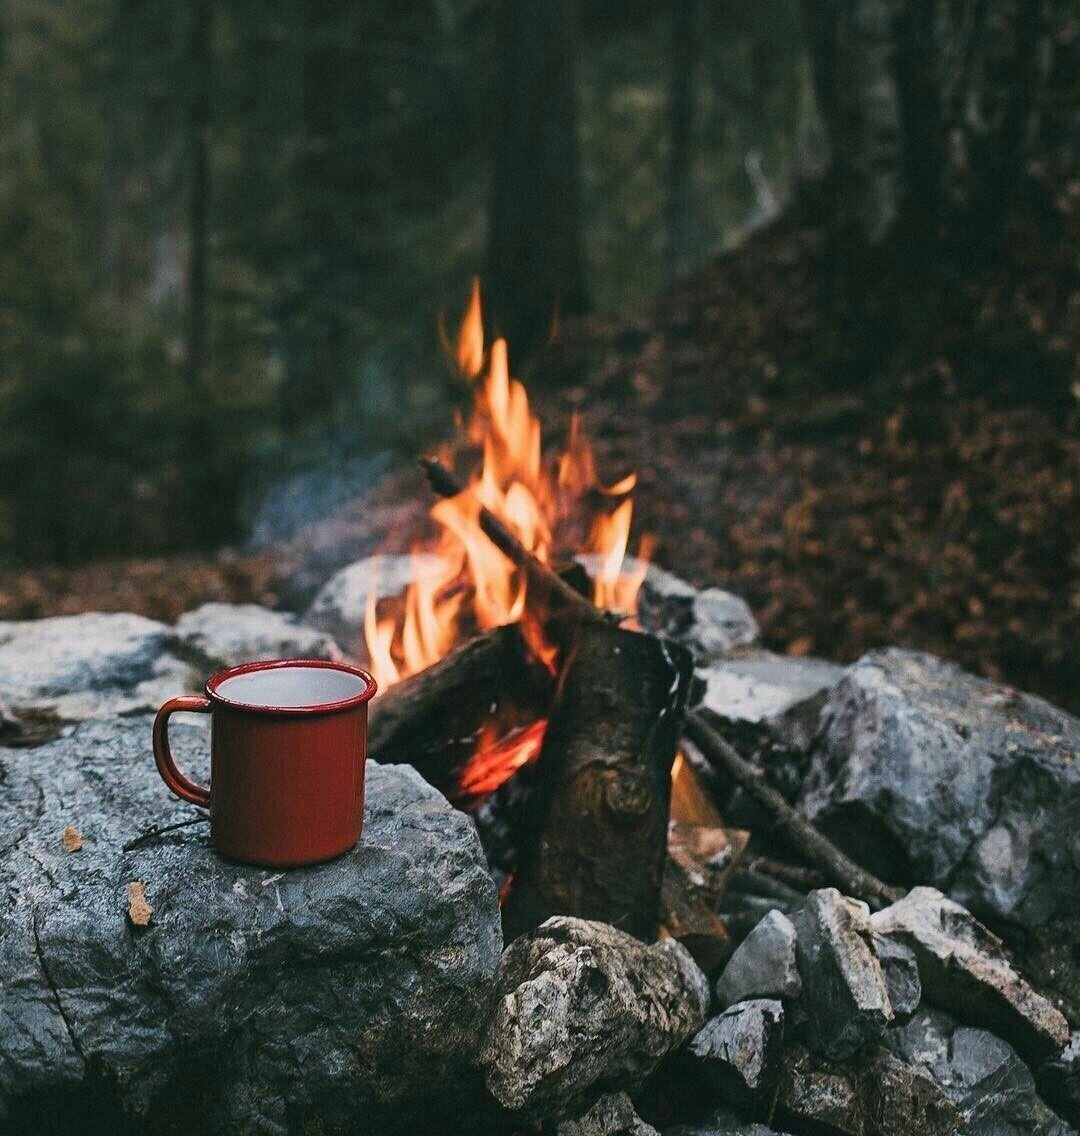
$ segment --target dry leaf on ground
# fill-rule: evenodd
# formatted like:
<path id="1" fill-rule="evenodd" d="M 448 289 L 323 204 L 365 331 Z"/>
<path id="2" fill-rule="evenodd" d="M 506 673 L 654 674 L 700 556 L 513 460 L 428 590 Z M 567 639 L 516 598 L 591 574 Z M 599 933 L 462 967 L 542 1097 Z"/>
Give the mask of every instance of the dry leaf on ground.
<path id="1" fill-rule="evenodd" d="M 129 904 L 128 917 L 135 926 L 145 926 L 149 923 L 154 910 L 147 901 L 145 891 L 145 881 L 132 881 L 128 885 L 128 894 Z"/>
<path id="2" fill-rule="evenodd" d="M 83 836 L 72 826 L 68 825 L 64 830 L 61 837 L 65 850 L 69 853 L 77 852 L 82 849 L 84 842 Z"/>

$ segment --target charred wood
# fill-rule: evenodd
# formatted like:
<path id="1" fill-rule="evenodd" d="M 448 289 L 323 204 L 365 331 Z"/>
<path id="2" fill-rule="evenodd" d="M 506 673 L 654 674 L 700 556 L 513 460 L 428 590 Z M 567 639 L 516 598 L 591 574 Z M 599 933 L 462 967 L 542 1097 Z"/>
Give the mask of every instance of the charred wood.
<path id="1" fill-rule="evenodd" d="M 658 638 L 600 623 L 581 625 L 560 677 L 536 771 L 537 784 L 522 841 L 521 862 L 504 918 L 508 935 L 533 927 L 552 914 L 568 914 L 608 922 L 640 938 L 651 939 L 656 930 L 667 841 L 672 765 L 685 718 L 692 671 L 692 657 L 684 648 Z"/>
<path id="2" fill-rule="evenodd" d="M 461 782 L 461 774 L 474 754 L 483 730 L 496 720 L 503 729 L 529 724 L 546 715 L 553 684 L 550 672 L 530 654 L 518 625 L 505 625 L 484 633 L 453 650 L 436 663 L 387 689 L 372 703 L 369 727 L 369 755 L 381 763 L 405 763 L 413 765 L 424 777 L 454 801 Z"/>

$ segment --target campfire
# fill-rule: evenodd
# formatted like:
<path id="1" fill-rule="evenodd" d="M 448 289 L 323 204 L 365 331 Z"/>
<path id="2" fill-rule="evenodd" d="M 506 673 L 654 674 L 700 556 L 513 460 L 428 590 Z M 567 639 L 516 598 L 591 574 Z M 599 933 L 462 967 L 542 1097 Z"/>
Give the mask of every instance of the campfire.
<path id="1" fill-rule="evenodd" d="M 729 937 L 717 904 L 746 850 L 748 833 L 727 828 L 699 779 L 739 756 L 715 752 L 723 739 L 691 733 L 691 748 L 679 745 L 696 689 L 691 652 L 641 626 L 638 596 L 648 572 L 651 541 L 643 537 L 636 557 L 628 558 L 636 472 L 623 470 L 611 484 L 602 481 L 582 420 L 572 416 L 564 450 L 546 461 L 540 426 L 523 385 L 511 375 L 506 340 L 485 341 L 480 286 L 475 283 L 455 341 L 443 340 L 455 368 L 472 390 L 472 412 L 460 422 L 462 450 L 475 455 L 475 466 L 462 474 L 454 470 L 451 449 L 422 462 L 437 498 L 430 511 L 435 536 L 414 546 L 411 578 L 403 594 L 378 602 L 377 580 L 371 582 L 364 625 L 366 653 L 382 691 L 372 707 L 370 750 L 379 761 L 410 763 L 457 805 L 474 815 L 493 869 L 500 877 L 505 925 L 514 934 L 557 912 L 604 920 L 647 940 L 659 933 L 679 938 L 705 963 L 713 965 L 728 952 Z M 727 771 L 728 778 L 757 780 L 743 762 Z"/>
<path id="2" fill-rule="evenodd" d="M 446 346 L 457 372 L 472 386 L 472 411 L 460 424 L 463 442 L 478 456 L 476 467 L 462 476 L 452 469 L 448 451 L 424 463 L 439 498 L 429 511 L 437 536 L 414 549 L 412 578 L 403 594 L 377 607 L 374 580 L 365 619 L 366 656 L 383 692 L 373 708 L 371 749 L 381 760 L 407 759 L 455 803 L 477 814 L 482 831 L 507 827 L 483 822 L 506 808 L 517 815 L 515 846 L 487 849 L 505 874 L 504 895 L 525 926 L 554 911 L 574 911 L 652 935 L 664 859 L 673 763 L 689 697 L 693 663 L 685 650 L 641 632 L 636 615 L 638 594 L 648 568 L 649 540 L 642 539 L 636 558 L 627 559 L 637 474 L 624 470 L 614 483 L 602 482 L 581 418 L 571 417 L 565 448 L 554 461 L 545 460 L 541 430 L 522 383 L 511 375 L 507 342 L 485 340 L 479 284 L 475 284 L 455 342 Z M 498 809 L 489 803 L 514 778 L 518 785 L 502 794 Z"/>

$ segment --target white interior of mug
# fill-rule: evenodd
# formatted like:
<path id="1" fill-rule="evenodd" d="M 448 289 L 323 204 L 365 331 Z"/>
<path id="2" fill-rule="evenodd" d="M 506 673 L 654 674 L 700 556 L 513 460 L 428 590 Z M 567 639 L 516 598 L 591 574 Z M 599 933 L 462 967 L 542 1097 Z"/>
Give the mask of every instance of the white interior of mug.
<path id="1" fill-rule="evenodd" d="M 298 665 L 246 672 L 228 677 L 217 685 L 215 693 L 233 703 L 253 707 L 311 708 L 346 701 L 366 692 L 367 684 L 363 678 L 350 672 L 329 668 Z"/>

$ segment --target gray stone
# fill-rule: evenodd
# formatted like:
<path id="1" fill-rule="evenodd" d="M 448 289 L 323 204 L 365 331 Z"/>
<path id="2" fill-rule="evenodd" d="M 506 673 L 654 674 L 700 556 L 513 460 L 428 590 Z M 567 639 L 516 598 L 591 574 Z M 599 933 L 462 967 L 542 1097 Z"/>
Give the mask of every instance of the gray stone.
<path id="1" fill-rule="evenodd" d="M 0 689 L 9 708 L 16 715 L 46 712 L 64 721 L 78 721 L 96 715 L 154 709 L 168 697 L 194 688 L 197 680 L 188 666 L 166 652 L 167 628 L 162 624 L 131 613 L 89 613 L 30 621 L 0 622 Z"/>
<path id="2" fill-rule="evenodd" d="M 975 919 L 970 912 L 935 889 L 921 886 L 888 908 L 874 914 L 871 921 L 875 930 L 910 946 L 916 955 L 924 993 L 929 1002 L 952 1011 L 966 1023 L 987 1027 L 1014 1045 L 1029 1060 L 1038 1062 L 1059 1052 L 1069 1041 L 1067 1021 L 1051 1002 L 1035 991 L 1012 966 L 1000 940 Z"/>
<path id="3" fill-rule="evenodd" d="M 777 1081 L 781 1069 L 785 1010 L 778 1000 L 752 999 L 737 1003 L 707 1022 L 680 1053 L 680 1062 L 696 1084 L 704 1086 L 719 1099 L 747 1109 L 757 1109 L 767 1102 Z"/>
<path id="4" fill-rule="evenodd" d="M 301 624 L 295 616 L 252 604 L 207 603 L 182 615 L 177 621 L 170 635 L 174 651 L 208 674 L 219 669 L 250 661 L 305 658 L 338 661 L 344 656 L 334 639 L 324 632 Z"/>
<path id="5" fill-rule="evenodd" d="M 810 892 L 805 905 L 791 916 L 797 935 L 797 963 L 802 982 L 801 1008 L 806 1018 L 806 1035 L 812 1049 L 830 1058 L 845 1058 L 881 1036 L 894 1017 L 882 969 L 873 947 L 869 909 L 866 904 L 842 895 L 833 887 Z"/>
<path id="6" fill-rule="evenodd" d="M 994 925 L 1018 925 L 1034 933 L 1049 927 L 1061 913 L 1071 911 L 1080 888 L 1080 720 L 1039 699 L 973 676 L 930 655 L 896 648 L 871 652 L 853 665 L 829 696 L 799 808 L 860 862 L 886 878 L 932 883 Z"/>
<path id="7" fill-rule="evenodd" d="M 835 1136 L 961 1136 L 965 1131 L 961 1113 L 929 1073 L 918 1064 L 907 1062 L 883 1047 L 875 1045 L 845 1062 L 828 1063 L 801 1047 L 793 1048 L 787 1055 L 777 1099 L 777 1116 L 796 1131 Z"/>
<path id="8" fill-rule="evenodd" d="M 802 987 L 796 960 L 796 931 L 790 920 L 782 912 L 774 909 L 764 916 L 732 955 L 716 984 L 717 1004 L 722 1008 L 751 997 L 797 998 Z"/>
<path id="9" fill-rule="evenodd" d="M 777 1115 L 781 1123 L 790 1124 L 798 1129 L 823 1133 L 827 1136 L 863 1136 L 862 1116 L 856 1079 L 845 1070 L 834 1070 L 826 1067 L 805 1048 L 796 1045 L 786 1054 L 777 1100 Z"/>
<path id="10" fill-rule="evenodd" d="M 1040 1092 L 1053 1107 L 1074 1127 L 1080 1127 L 1080 1030 L 1074 1030 L 1071 1036 L 1069 1045 L 1034 1071 Z"/>
<path id="11" fill-rule="evenodd" d="M 656 1130 L 639 1117 L 629 1096 L 624 1091 L 603 1095 L 581 1116 L 576 1119 L 563 1121 L 557 1125 L 557 1136 L 659 1136 Z"/>
<path id="12" fill-rule="evenodd" d="M 403 594 L 415 572 L 436 571 L 442 567 L 442 561 L 432 554 L 373 556 L 356 562 L 338 571 L 321 588 L 303 617 L 303 622 L 306 626 L 329 633 L 347 654 L 354 657 L 363 656 L 364 621 L 369 595 L 374 588 L 376 601 Z"/>
<path id="13" fill-rule="evenodd" d="M 150 754 L 150 718 L 87 721 L 70 736 L 33 751 L 0 751 L 0 885 L 8 903 L 0 927 L 0 1130 L 14 1135 L 81 1131 L 165 1134 L 299 1131 L 393 1133 L 417 1131 L 435 1107 L 444 1116 L 483 1096 L 475 1061 L 493 996 L 501 943 L 497 897 L 473 826 L 409 767 L 368 765 L 364 834 L 358 847 L 331 863 L 279 873 L 226 861 L 212 850 L 202 812 L 173 799 L 157 776 Z M 180 725 L 173 731 L 178 761 L 196 776 L 206 776 L 206 733 Z M 142 880 L 152 913 L 148 926 L 135 926 L 128 917 L 128 883 Z M 68 825 L 82 835 L 82 849 L 68 852 L 60 836 Z M 137 841 L 145 829 L 184 825 Z"/>
<path id="14" fill-rule="evenodd" d="M 911 948 L 888 937 L 875 932 L 872 937 L 874 951 L 880 963 L 894 1016 L 898 1021 L 910 1017 L 920 1004 L 922 989 L 916 956 Z"/>
<path id="15" fill-rule="evenodd" d="M 696 589 L 674 574 L 650 563 L 645 568 L 644 581 L 638 597 L 638 619 L 645 630 L 670 637 L 684 644 L 691 652 L 697 665 L 706 666 L 724 657 L 733 651 L 757 643 L 760 631 L 747 604 L 740 597 L 719 588 Z M 593 576 L 601 560 L 596 555 L 583 555 L 576 559 Z M 624 560 L 623 572 L 631 574 L 642 571 L 643 565 L 634 558 Z"/>
<path id="16" fill-rule="evenodd" d="M 764 650 L 742 651 L 697 672 L 704 681 L 703 705 L 717 728 L 742 753 L 753 756 L 769 783 L 790 802 L 799 794 L 810 759 L 809 752 L 827 692 L 843 676 L 843 668 L 817 659 L 780 656 Z M 730 798 L 724 802 L 724 818 L 734 826 L 747 828 L 759 835 L 768 834 L 774 822 L 740 788 L 732 786 Z"/>
<path id="17" fill-rule="evenodd" d="M 485 1037 L 481 1058 L 490 1092 L 505 1108 L 535 1118 L 561 1118 L 581 1111 L 594 1084 L 617 1085 L 632 1092 L 666 1055 L 702 1027 L 709 1002 L 708 981 L 684 947 L 670 939 L 648 946 L 608 925 L 569 917 L 554 917 L 510 945 L 504 953 L 499 978 L 500 999 Z"/>
<path id="18" fill-rule="evenodd" d="M 824 700 L 822 696 L 842 678 L 845 668 L 816 658 L 782 656 L 761 649 L 738 654 L 701 670 L 706 686 L 703 705 L 724 723 L 757 726 L 772 726 L 795 746 L 807 747 L 817 724 L 817 713 Z M 812 712 L 792 721 L 785 719 L 793 710 L 812 702 Z"/>
<path id="19" fill-rule="evenodd" d="M 678 1125 L 664 1130 L 663 1136 L 786 1136 L 760 1123 L 742 1123 L 737 1115 L 726 1110 L 721 1110 L 702 1124 L 686 1125 Z"/>
<path id="20" fill-rule="evenodd" d="M 1006 1042 L 985 1030 L 959 1026 L 946 1013 L 922 1009 L 908 1023 L 889 1032 L 885 1044 L 905 1061 L 924 1067 L 961 1111 L 970 1136 L 1074 1136 L 1073 1131 L 1038 1096 L 1030 1070 Z"/>

